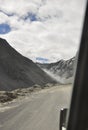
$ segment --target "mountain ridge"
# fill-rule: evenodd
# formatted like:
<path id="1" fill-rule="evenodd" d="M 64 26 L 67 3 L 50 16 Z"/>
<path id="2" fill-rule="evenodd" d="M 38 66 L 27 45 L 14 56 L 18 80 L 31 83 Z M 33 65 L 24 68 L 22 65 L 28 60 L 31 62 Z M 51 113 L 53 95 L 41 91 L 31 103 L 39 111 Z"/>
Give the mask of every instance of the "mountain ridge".
<path id="1" fill-rule="evenodd" d="M 42 70 L 31 60 L 23 56 L 12 47 L 9 44 L 5 39 L 0 38 L 0 90 L 12 90 L 18 88 L 24 88 L 29 87 L 35 84 L 43 85 L 47 83 L 55 83 L 56 81 L 54 80 L 47 74 Z"/>
<path id="2" fill-rule="evenodd" d="M 56 80 L 60 82 L 61 83 L 65 83 L 63 84 L 68 83 L 72 83 L 74 74 L 74 70 L 75 66 L 76 57 L 74 57 L 68 60 L 61 60 L 57 62 L 53 63 L 46 64 L 36 63 L 39 67 L 49 74 L 53 76 L 51 77 L 54 77 L 56 79 L 58 79 Z"/>

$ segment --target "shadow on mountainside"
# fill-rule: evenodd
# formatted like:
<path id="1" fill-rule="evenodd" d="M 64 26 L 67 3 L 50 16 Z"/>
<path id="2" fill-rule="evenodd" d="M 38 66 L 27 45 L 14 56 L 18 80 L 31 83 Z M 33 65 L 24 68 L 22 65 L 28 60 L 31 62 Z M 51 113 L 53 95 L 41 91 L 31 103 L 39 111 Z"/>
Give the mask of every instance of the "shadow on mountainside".
<path id="1" fill-rule="evenodd" d="M 56 81 L 47 74 L 31 60 L 25 57 L 18 53 L 15 49 L 10 46 L 6 40 L 0 38 L 0 90 L 10 91 L 15 89 L 22 88 L 28 88 L 36 84 L 41 85 L 41 86 L 46 84 L 49 83 L 56 83 Z"/>

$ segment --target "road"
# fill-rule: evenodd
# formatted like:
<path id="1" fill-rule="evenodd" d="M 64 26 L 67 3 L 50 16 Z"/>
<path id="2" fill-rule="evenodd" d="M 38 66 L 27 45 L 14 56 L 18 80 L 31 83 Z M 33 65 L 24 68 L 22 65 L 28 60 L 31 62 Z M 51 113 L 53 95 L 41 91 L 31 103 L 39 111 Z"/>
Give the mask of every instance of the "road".
<path id="1" fill-rule="evenodd" d="M 34 93 L 30 96 L 26 98 L 22 101 L 21 102 L 17 102 L 13 103 L 2 109 L 1 109 L 2 111 L 0 113 L 0 130 L 59 130 L 59 113 L 61 108 L 64 107 L 69 107 L 69 103 L 71 94 L 71 86 L 56 86 L 51 88 L 42 90 L 38 92 Z M 6 108 L 8 109 L 5 109 Z"/>

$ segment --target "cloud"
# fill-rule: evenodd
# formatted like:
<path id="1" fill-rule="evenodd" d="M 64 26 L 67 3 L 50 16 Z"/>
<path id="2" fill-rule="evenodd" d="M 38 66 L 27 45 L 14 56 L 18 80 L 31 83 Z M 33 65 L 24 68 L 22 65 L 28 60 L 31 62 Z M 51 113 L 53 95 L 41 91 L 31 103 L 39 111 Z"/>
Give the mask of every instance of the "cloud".
<path id="1" fill-rule="evenodd" d="M 0 24 L 7 23 L 11 29 L 9 33 L 0 36 L 7 39 L 10 44 L 23 55 L 26 56 L 34 61 L 36 61 L 36 57 L 40 57 L 42 58 L 49 59 L 49 62 L 54 62 L 60 59 L 67 59 L 72 57 L 75 55 L 79 45 L 79 40 L 81 33 L 85 4 L 84 0 L 25 0 L 20 0 L 20 2 L 17 1 L 19 0 L 9 0 L 7 3 L 7 0 L 0 0 Z"/>

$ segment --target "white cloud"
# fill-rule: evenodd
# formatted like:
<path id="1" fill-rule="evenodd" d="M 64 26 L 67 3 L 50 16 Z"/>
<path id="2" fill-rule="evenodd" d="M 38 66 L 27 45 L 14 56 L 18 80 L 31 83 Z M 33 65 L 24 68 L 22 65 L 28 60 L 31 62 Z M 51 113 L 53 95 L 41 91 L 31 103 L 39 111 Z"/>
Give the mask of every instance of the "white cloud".
<path id="1" fill-rule="evenodd" d="M 0 10 L 3 12 L 0 12 L 0 23 L 7 23 L 11 26 L 12 30 L 10 33 L 4 35 L 0 35 L 2 37 L 6 38 L 11 45 L 15 48 L 22 54 L 30 58 L 35 61 L 36 57 L 42 57 L 48 59 L 49 59 L 50 62 L 57 61 L 57 60 L 62 58 L 67 59 L 74 56 L 78 48 L 79 43 L 79 39 L 81 32 L 85 2 L 87 1 L 81 0 L 20 0 L 18 3 L 18 0 L 9 0 L 7 3 L 7 0 L 0 0 Z M 31 16 L 27 17 L 30 14 L 28 13 L 33 14 L 33 18 L 34 20 L 36 16 L 36 20 L 31 21 L 30 17 Z M 24 20 L 25 18 L 26 17 L 26 20 Z"/>

